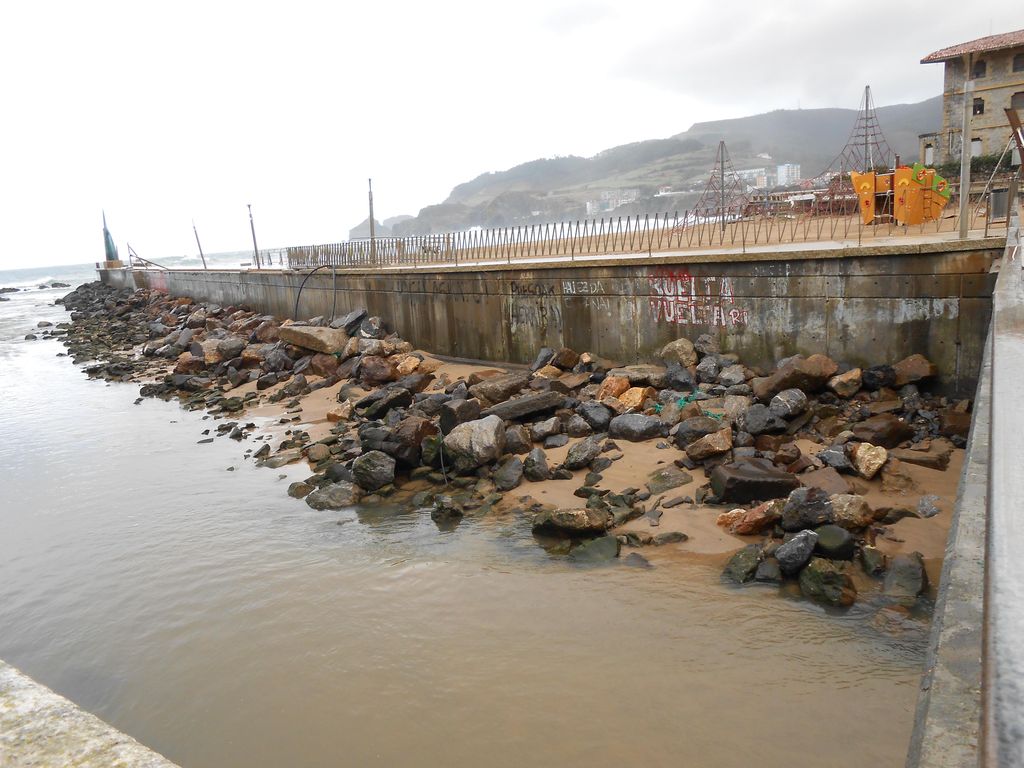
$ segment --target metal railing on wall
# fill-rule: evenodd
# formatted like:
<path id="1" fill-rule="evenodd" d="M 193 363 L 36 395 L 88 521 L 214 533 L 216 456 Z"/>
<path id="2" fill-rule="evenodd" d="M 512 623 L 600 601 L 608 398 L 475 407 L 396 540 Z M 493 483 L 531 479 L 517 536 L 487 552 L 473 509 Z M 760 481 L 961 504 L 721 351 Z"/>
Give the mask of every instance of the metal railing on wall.
<path id="1" fill-rule="evenodd" d="M 298 270 L 330 265 L 338 269 L 491 263 L 536 259 L 569 259 L 606 255 L 645 255 L 687 249 L 718 248 L 741 248 L 810 242 L 875 240 L 911 234 L 957 232 L 959 224 L 955 205 L 946 206 L 950 214 L 919 225 L 901 226 L 890 215 L 868 225 L 862 223 L 853 193 L 839 192 L 788 202 L 769 199 L 718 210 L 691 210 L 684 213 L 656 213 L 532 225 L 490 228 L 419 236 L 378 238 L 287 248 L 287 266 Z M 989 229 L 985 205 L 972 206 L 971 229 Z"/>

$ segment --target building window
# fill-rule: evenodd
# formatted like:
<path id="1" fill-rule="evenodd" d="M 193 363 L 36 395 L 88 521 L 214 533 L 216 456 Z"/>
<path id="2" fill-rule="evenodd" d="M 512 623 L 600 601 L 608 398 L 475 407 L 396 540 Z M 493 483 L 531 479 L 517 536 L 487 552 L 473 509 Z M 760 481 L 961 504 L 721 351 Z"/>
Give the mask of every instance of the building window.
<path id="1" fill-rule="evenodd" d="M 971 157 L 978 157 L 982 155 L 982 140 L 979 138 L 975 138 L 971 140 Z"/>
<path id="2" fill-rule="evenodd" d="M 1012 72 L 1019 72 L 1024 71 L 1024 53 L 1014 55 L 1012 62 Z"/>
<path id="3" fill-rule="evenodd" d="M 1020 110 L 1024 110 L 1024 91 L 1018 92 L 1012 95 L 1011 99 L 1010 104 L 1011 109 Z"/>
<path id="4" fill-rule="evenodd" d="M 973 115 L 983 115 L 985 110 L 984 100 L 981 98 L 975 98 L 973 101 Z"/>
<path id="5" fill-rule="evenodd" d="M 975 62 L 972 69 L 972 79 L 977 79 L 986 77 L 987 71 L 987 65 L 984 60 L 980 60 Z"/>
<path id="6" fill-rule="evenodd" d="M 934 160 L 934 148 L 932 144 L 929 143 L 925 145 L 924 152 L 924 164 L 929 166 L 933 164 Z"/>

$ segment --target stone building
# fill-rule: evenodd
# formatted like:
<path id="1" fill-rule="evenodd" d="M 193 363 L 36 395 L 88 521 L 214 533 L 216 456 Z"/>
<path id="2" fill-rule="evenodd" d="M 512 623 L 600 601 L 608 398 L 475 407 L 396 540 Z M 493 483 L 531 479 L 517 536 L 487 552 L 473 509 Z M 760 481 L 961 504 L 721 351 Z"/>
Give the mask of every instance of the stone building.
<path id="1" fill-rule="evenodd" d="M 1010 137 L 1010 125 L 1004 109 L 1015 108 L 1024 118 L 1024 29 L 973 40 L 936 51 L 921 59 L 921 63 L 945 63 L 943 94 L 943 121 L 941 131 L 920 135 L 920 161 L 927 165 L 939 164 L 959 159 L 960 153 L 965 91 L 965 83 L 969 83 L 967 96 L 971 101 L 971 108 L 969 136 L 972 156 L 1002 153 Z M 1014 148 L 1013 162 L 1018 165 L 1021 161 Z"/>

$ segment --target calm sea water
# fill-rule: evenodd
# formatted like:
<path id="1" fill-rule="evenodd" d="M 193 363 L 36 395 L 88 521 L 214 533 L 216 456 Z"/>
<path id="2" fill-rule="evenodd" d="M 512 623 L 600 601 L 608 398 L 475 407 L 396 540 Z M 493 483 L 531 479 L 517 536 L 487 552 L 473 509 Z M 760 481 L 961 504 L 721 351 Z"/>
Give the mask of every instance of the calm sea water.
<path id="1" fill-rule="evenodd" d="M 288 482 L 305 476 L 305 469 L 258 470 L 242 458 L 246 446 L 221 437 L 211 444 L 196 444 L 215 422 L 162 401 L 135 403 L 137 387 L 88 381 L 53 340 L 23 341 L 39 320 L 60 321 L 65 313 L 51 301 L 66 291 L 32 289 L 0 304 L 0 657 L 187 768 L 299 766 L 786 766 L 902 766 L 925 652 L 921 638 L 901 639 L 874 632 L 862 610 L 836 615 L 760 588 L 737 590 L 719 584 L 717 566 L 651 555 L 655 569 L 573 567 L 538 548 L 523 520 L 507 517 L 470 519 L 443 534 L 424 516 L 371 510 L 315 512 L 284 494 Z M 63 273 L 25 276 L 25 284 Z M 0 272 L 0 287 L 15 278 Z"/>

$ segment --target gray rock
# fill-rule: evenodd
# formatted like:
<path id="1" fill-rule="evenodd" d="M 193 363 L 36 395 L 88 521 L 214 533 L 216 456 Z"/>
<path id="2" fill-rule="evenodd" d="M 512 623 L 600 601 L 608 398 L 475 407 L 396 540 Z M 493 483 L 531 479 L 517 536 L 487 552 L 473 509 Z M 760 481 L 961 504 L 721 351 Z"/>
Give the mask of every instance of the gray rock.
<path id="1" fill-rule="evenodd" d="M 551 478 L 551 472 L 547 460 L 545 452 L 540 448 L 535 448 L 528 453 L 523 468 L 524 474 L 527 479 L 534 482 L 540 482 Z"/>
<path id="2" fill-rule="evenodd" d="M 718 383 L 728 387 L 740 385 L 746 381 L 746 371 L 743 365 L 739 364 L 735 364 L 726 367 L 721 370 L 718 376 Z"/>
<path id="3" fill-rule="evenodd" d="M 727 563 L 723 575 L 728 579 L 739 584 L 748 582 L 753 579 L 761 559 L 762 553 L 759 545 L 751 544 L 735 553 Z"/>
<path id="4" fill-rule="evenodd" d="M 531 450 L 532 446 L 529 430 L 524 425 L 512 425 L 506 429 L 506 444 L 505 449 L 508 453 L 517 454 L 526 454 Z"/>
<path id="5" fill-rule="evenodd" d="M 804 530 L 794 536 L 788 541 L 780 545 L 775 552 L 775 557 L 783 574 L 790 575 L 797 573 L 810 560 L 819 537 L 814 531 Z"/>
<path id="6" fill-rule="evenodd" d="M 646 486 L 652 495 L 661 494 L 667 491 L 690 483 L 693 479 L 689 473 L 674 466 L 668 466 L 657 470 L 651 474 Z"/>
<path id="7" fill-rule="evenodd" d="M 635 442 L 663 436 L 666 425 L 656 416 L 648 416 L 641 414 L 624 414 L 612 418 L 609 425 L 609 436 L 613 438 L 620 438 Z"/>
<path id="8" fill-rule="evenodd" d="M 380 451 L 374 450 L 363 454 L 354 460 L 352 470 L 357 484 L 362 488 L 369 491 L 375 491 L 394 482 L 396 463 L 394 458 Z"/>
<path id="9" fill-rule="evenodd" d="M 722 428 L 722 422 L 706 416 L 696 416 L 683 420 L 674 430 L 674 438 L 677 446 L 683 449 L 691 443 L 700 438 L 718 431 Z"/>
<path id="10" fill-rule="evenodd" d="M 781 391 L 770 400 L 769 409 L 771 415 L 786 419 L 792 418 L 802 413 L 807 409 L 808 399 L 805 393 L 799 389 L 792 388 Z"/>
<path id="11" fill-rule="evenodd" d="M 308 494 L 305 498 L 307 505 L 316 510 L 338 510 L 350 507 L 357 503 L 360 495 L 358 488 L 349 482 L 341 481 L 323 487 Z"/>
<path id="12" fill-rule="evenodd" d="M 775 558 L 770 557 L 758 564 L 754 577 L 754 580 L 760 583 L 781 583 L 783 579 L 779 563 Z"/>
<path id="13" fill-rule="evenodd" d="M 696 367 L 696 377 L 698 382 L 705 383 L 712 383 L 716 382 L 720 369 L 718 361 L 716 357 L 711 355 L 704 357 Z"/>
<path id="14" fill-rule="evenodd" d="M 516 420 L 554 410 L 563 406 L 566 396 L 554 390 L 529 394 L 502 402 L 483 411 L 484 416 L 495 415 L 504 420 Z"/>
<path id="15" fill-rule="evenodd" d="M 800 573 L 800 584 L 801 592 L 806 596 L 836 606 L 851 606 L 855 601 L 857 593 L 852 580 L 843 567 L 827 559 L 813 557 Z"/>
<path id="16" fill-rule="evenodd" d="M 570 550 L 569 558 L 578 562 L 593 563 L 610 562 L 619 556 L 621 545 L 616 536 L 606 535 L 580 543 Z"/>
<path id="17" fill-rule="evenodd" d="M 493 481 L 497 490 L 501 492 L 506 492 L 519 486 L 522 481 L 524 473 L 524 465 L 522 460 L 517 456 L 513 456 L 506 460 L 497 468 L 492 476 Z"/>
<path id="18" fill-rule="evenodd" d="M 826 524 L 816 529 L 817 536 L 816 553 L 829 559 L 852 560 L 856 551 L 856 541 L 850 532 L 840 526 L 832 524 Z"/>
<path id="19" fill-rule="evenodd" d="M 544 440 L 543 444 L 545 448 L 550 449 L 561 447 L 567 444 L 569 440 L 568 434 L 556 434 L 548 437 Z"/>
<path id="20" fill-rule="evenodd" d="M 833 511 L 829 493 L 822 489 L 814 487 L 803 487 L 792 491 L 787 498 L 782 514 L 781 527 L 786 531 L 797 531 L 810 528 L 814 528 L 834 521 Z"/>
<path id="21" fill-rule="evenodd" d="M 459 424 L 478 419 L 481 412 L 480 402 L 475 399 L 457 399 L 446 402 L 441 405 L 439 413 L 440 427 L 443 434 L 449 434 L 453 428 Z"/>
<path id="22" fill-rule="evenodd" d="M 887 596 L 902 602 L 911 602 L 919 595 L 924 593 L 929 585 L 922 555 L 917 552 L 908 554 L 899 554 L 892 558 L 885 576 L 883 587 L 883 593 Z"/>
<path id="23" fill-rule="evenodd" d="M 580 404 L 577 410 L 578 415 L 596 432 L 607 432 L 612 416 L 611 411 L 603 405 L 594 401 L 589 401 Z"/>
<path id="24" fill-rule="evenodd" d="M 584 468 L 600 455 L 605 441 L 605 435 L 593 435 L 577 442 L 570 448 L 563 463 L 564 468 L 574 471 Z"/>
<path id="25" fill-rule="evenodd" d="M 502 419 L 493 414 L 484 418 L 459 424 L 444 438 L 443 443 L 446 459 L 451 459 L 453 472 L 461 474 L 489 462 L 493 462 L 504 453 L 505 443 L 505 427 Z"/>
<path id="26" fill-rule="evenodd" d="M 584 437 L 592 434 L 593 430 L 586 420 L 577 414 L 573 414 L 565 423 L 565 433 L 570 437 Z"/>
<path id="27" fill-rule="evenodd" d="M 785 422 L 770 411 L 769 407 L 759 403 L 755 403 L 748 408 L 737 418 L 737 425 L 739 429 L 755 436 L 764 433 L 781 431 L 786 428 Z"/>
<path id="28" fill-rule="evenodd" d="M 800 484 L 795 476 L 776 467 L 766 459 L 752 458 L 716 466 L 711 474 L 710 481 L 713 492 L 722 502 L 744 502 L 785 497 Z"/>
<path id="29" fill-rule="evenodd" d="M 534 424 L 531 429 L 531 439 L 535 442 L 541 442 L 553 435 L 562 433 L 562 422 L 558 417 L 553 416 L 548 419 Z"/>

